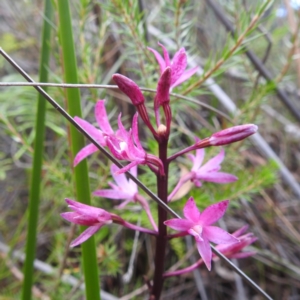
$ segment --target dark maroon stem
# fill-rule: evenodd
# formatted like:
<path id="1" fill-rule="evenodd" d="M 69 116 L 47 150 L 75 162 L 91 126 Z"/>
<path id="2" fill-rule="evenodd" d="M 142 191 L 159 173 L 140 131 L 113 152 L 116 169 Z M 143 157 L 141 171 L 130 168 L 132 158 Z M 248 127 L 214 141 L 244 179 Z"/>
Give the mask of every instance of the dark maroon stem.
<path id="1" fill-rule="evenodd" d="M 158 205 L 158 234 L 156 243 L 155 256 L 155 269 L 153 283 L 153 287 L 151 293 L 150 300 L 159 300 L 160 296 L 163 286 L 163 281 L 164 265 L 166 248 L 167 238 L 167 231 L 166 227 L 164 223 L 167 219 L 167 212 L 162 208 Z M 168 170 L 169 164 L 167 160 L 167 153 L 168 139 L 166 139 L 159 144 L 159 157 L 163 163 L 164 169 L 164 175 L 157 174 L 157 189 L 158 197 L 165 203 L 167 203 L 168 191 Z"/>

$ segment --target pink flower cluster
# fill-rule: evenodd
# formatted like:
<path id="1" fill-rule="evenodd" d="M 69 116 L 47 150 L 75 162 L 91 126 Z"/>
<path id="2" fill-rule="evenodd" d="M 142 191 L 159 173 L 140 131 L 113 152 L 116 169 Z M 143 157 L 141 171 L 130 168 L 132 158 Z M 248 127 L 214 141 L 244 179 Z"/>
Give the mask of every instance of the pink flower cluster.
<path id="1" fill-rule="evenodd" d="M 69 199 L 65 199 L 72 211 L 63 213 L 61 217 L 76 224 L 88 226 L 86 230 L 72 242 L 71 246 L 77 246 L 85 241 L 103 226 L 114 223 L 139 231 L 154 235 L 159 235 L 158 227 L 151 214 L 148 202 L 138 191 L 138 187 L 131 179 L 127 179 L 124 173 L 130 171 L 133 176 L 137 177 L 137 165 L 146 165 L 158 176 L 165 176 L 166 166 L 180 156 L 187 154 L 192 163 L 192 167 L 188 173 L 181 177 L 173 190 L 165 201 L 171 201 L 182 185 L 188 181 L 193 182 L 196 187 L 201 187 L 203 182 L 226 184 L 238 180 L 234 175 L 220 171 L 225 154 L 223 149 L 214 157 L 203 164 L 206 147 L 226 145 L 244 139 L 257 131 L 257 126 L 252 124 L 236 126 L 217 132 L 208 137 L 201 140 L 197 137 L 194 144 L 166 158 L 162 158 L 146 152 L 141 143 L 138 132 L 138 117 L 140 117 L 158 143 L 167 146 L 171 128 L 172 115 L 170 103 L 170 90 L 187 80 L 197 72 L 197 67 L 186 71 L 187 61 L 185 49 L 181 48 L 171 60 L 165 47 L 159 43 L 163 51 L 163 58 L 156 50 L 148 48 L 154 55 L 160 67 L 160 74 L 154 99 L 155 126 L 151 121 L 142 91 L 134 81 L 120 74 L 114 74 L 113 79 L 121 91 L 128 96 L 138 112 L 134 115 L 130 129 L 125 129 L 119 113 L 117 122 L 118 130 L 113 130 L 110 124 L 105 107 L 104 100 L 99 100 L 95 107 L 95 117 L 99 128 L 76 116 L 74 120 L 102 146 L 107 148 L 116 159 L 128 161 L 130 163 L 121 169 L 114 165 L 111 166 L 111 173 L 115 183 L 109 182 L 110 189 L 101 189 L 94 192 L 95 196 L 124 201 L 116 209 L 121 209 L 131 202 L 140 204 L 145 211 L 154 230 L 152 230 L 131 224 L 115 214 L 110 213 L 102 209 L 79 203 Z M 251 234 L 242 235 L 245 231 L 244 227 L 232 234 L 212 225 L 223 216 L 229 204 L 228 200 L 213 204 L 200 213 L 192 196 L 187 201 L 183 209 L 184 219 L 172 219 L 159 223 L 178 231 L 178 234 L 166 236 L 169 238 L 190 235 L 194 237 L 200 255 L 207 268 L 211 270 L 211 262 L 214 257 L 211 250 L 210 242 L 217 244 L 217 248 L 228 257 L 245 257 L 253 253 L 240 251 L 257 239 Z M 89 144 L 78 152 L 74 160 L 74 166 L 78 165 L 81 161 L 99 149 L 93 144 Z M 161 108 L 164 114 L 162 119 L 160 115 Z M 195 154 L 190 153 L 195 150 Z"/>

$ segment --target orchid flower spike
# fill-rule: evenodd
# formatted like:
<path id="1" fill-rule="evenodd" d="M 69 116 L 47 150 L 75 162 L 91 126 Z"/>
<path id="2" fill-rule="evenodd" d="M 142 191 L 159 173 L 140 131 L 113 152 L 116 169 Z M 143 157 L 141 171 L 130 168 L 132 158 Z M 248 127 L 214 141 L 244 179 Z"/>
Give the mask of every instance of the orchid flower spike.
<path id="1" fill-rule="evenodd" d="M 199 253 L 208 269 L 211 270 L 212 251 L 209 242 L 212 242 L 216 244 L 222 244 L 235 243 L 239 241 L 237 238 L 220 228 L 211 225 L 220 219 L 224 214 L 228 206 L 229 202 L 228 200 L 223 201 L 209 206 L 201 213 L 198 209 L 193 198 L 194 197 L 190 197 L 184 207 L 183 212 L 185 219 L 173 219 L 165 221 L 164 224 L 169 227 L 177 231 L 186 232 L 191 235 L 194 236 Z"/>
<path id="2" fill-rule="evenodd" d="M 106 146 L 106 141 L 105 136 L 109 135 L 114 134 L 114 132 L 111 127 L 108 119 L 105 107 L 104 100 L 98 100 L 95 107 L 95 118 L 100 128 L 100 129 L 95 128 L 93 125 L 82 119 L 78 117 L 74 117 L 74 120 L 102 146 Z M 74 166 L 75 166 L 84 159 L 88 156 L 95 152 L 99 150 L 95 145 L 91 143 L 86 146 L 79 151 L 75 157 L 74 162 Z"/>
<path id="3" fill-rule="evenodd" d="M 155 50 L 151 48 L 147 47 L 154 55 L 160 67 L 160 73 L 162 74 L 167 67 L 171 67 L 171 89 L 177 86 L 188 79 L 197 72 L 198 68 L 199 67 L 195 67 L 189 70 L 185 71 L 187 64 L 187 58 L 186 53 L 184 48 L 182 48 L 178 51 L 175 54 L 172 60 L 170 60 L 169 54 L 167 50 L 162 44 L 158 43 L 158 45 L 162 47 L 163 51 L 163 54 L 164 58 Z"/>

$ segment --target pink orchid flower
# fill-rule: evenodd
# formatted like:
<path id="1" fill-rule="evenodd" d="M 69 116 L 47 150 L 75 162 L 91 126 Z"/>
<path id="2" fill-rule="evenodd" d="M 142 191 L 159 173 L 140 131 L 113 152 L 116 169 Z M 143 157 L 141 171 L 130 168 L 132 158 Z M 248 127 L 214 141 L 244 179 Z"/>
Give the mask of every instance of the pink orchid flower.
<path id="1" fill-rule="evenodd" d="M 121 169 L 115 173 L 119 174 L 123 173 L 129 170 L 133 167 L 139 164 L 154 166 L 158 168 L 160 172 L 163 172 L 163 166 L 161 160 L 157 157 L 151 154 L 147 154 L 143 148 L 140 142 L 138 134 L 138 114 L 136 113 L 133 118 L 132 124 L 132 128 L 128 132 L 124 127 L 121 121 L 121 114 L 119 115 L 118 122 L 118 129 L 115 134 L 106 136 L 106 140 L 107 146 L 115 157 L 120 160 L 125 160 L 132 161 L 128 165 Z"/>
<path id="2" fill-rule="evenodd" d="M 177 86 L 188 79 L 197 72 L 198 68 L 199 67 L 195 67 L 189 70 L 185 71 L 185 70 L 187 66 L 187 56 L 184 48 L 182 48 L 178 51 L 175 54 L 172 60 L 171 61 L 167 50 L 162 44 L 158 43 L 158 45 L 162 47 L 163 51 L 164 58 L 155 50 L 151 48 L 147 47 L 154 55 L 160 67 L 160 73 L 162 74 L 167 67 L 171 67 L 171 89 Z"/>
<path id="3" fill-rule="evenodd" d="M 119 169 L 114 163 L 111 167 L 111 173 L 116 183 L 116 184 L 110 182 L 108 183 L 112 189 L 107 189 L 97 190 L 92 193 L 96 196 L 118 200 L 125 200 L 115 208 L 119 209 L 123 209 L 129 202 L 139 203 L 145 211 L 155 231 L 159 231 L 151 213 L 148 202 L 143 196 L 138 193 L 138 189 L 137 184 L 130 179 L 128 180 L 124 173 L 118 174 Z M 137 166 L 134 166 L 130 171 L 133 176 L 137 177 Z"/>
<path id="4" fill-rule="evenodd" d="M 191 170 L 192 174 L 191 181 L 193 181 L 196 186 L 200 187 L 202 184 L 200 180 L 204 181 L 224 184 L 234 182 L 237 180 L 237 177 L 229 173 L 219 172 L 221 168 L 221 163 L 223 162 L 225 155 L 224 149 L 221 149 L 220 153 L 211 159 L 203 165 L 202 164 L 205 154 L 205 150 L 203 149 L 196 150 L 196 155 L 188 154 L 188 156 L 192 162 L 193 166 Z"/>
<path id="5" fill-rule="evenodd" d="M 66 199 L 69 208 L 71 208 L 74 212 L 67 212 L 60 214 L 63 218 L 72 223 L 78 224 L 80 225 L 89 226 L 84 232 L 79 235 L 76 239 L 72 241 L 70 247 L 74 247 L 84 242 L 97 232 L 100 228 L 106 224 L 112 223 L 112 214 L 100 208 L 93 207 L 85 204 L 80 203 L 70 199 Z"/>
<path id="6" fill-rule="evenodd" d="M 105 103 L 105 100 L 98 100 L 95 107 L 95 118 L 100 128 L 100 129 L 95 128 L 95 127 L 86 121 L 78 117 L 74 117 L 74 120 L 88 133 L 102 146 L 106 146 L 106 141 L 105 136 L 108 135 L 115 134 L 111 127 L 108 119 L 104 103 Z M 74 160 L 74 166 L 75 166 L 84 159 L 98 150 L 98 149 L 95 145 L 91 143 L 86 146 L 78 152 Z"/>
<path id="7" fill-rule="evenodd" d="M 232 243 L 222 244 L 217 245 L 216 248 L 218 250 L 224 255 L 228 258 L 245 258 L 256 254 L 256 251 L 243 251 L 245 247 L 246 247 L 253 243 L 257 240 L 253 233 L 242 234 L 249 228 L 246 224 L 231 235 L 239 239 L 239 240 Z M 198 268 L 204 263 L 202 258 L 195 263 L 185 268 L 174 271 L 166 272 L 164 275 L 164 277 L 178 276 L 192 271 Z M 212 257 L 213 260 L 217 260 L 220 258 L 213 252 Z"/>
<path id="8" fill-rule="evenodd" d="M 109 182 L 111 189 L 107 189 L 97 190 L 93 192 L 93 195 L 101 197 L 113 199 L 118 200 L 126 200 L 122 204 L 117 207 L 119 208 L 123 208 L 130 202 L 136 202 L 135 198 L 138 192 L 138 188 L 136 183 L 131 180 L 132 179 L 127 180 L 125 173 L 117 174 L 119 169 L 116 165 L 112 164 L 111 169 L 111 173 L 116 183 Z M 135 166 L 129 171 L 133 176 L 137 177 L 137 166 Z"/>
<path id="9" fill-rule="evenodd" d="M 223 162 L 225 155 L 225 150 L 221 149 L 220 153 L 208 161 L 203 165 L 202 164 L 205 154 L 205 150 L 203 149 L 196 150 L 196 155 L 188 154 L 189 159 L 192 161 L 193 165 L 191 171 L 186 174 L 182 177 L 180 179 L 174 189 L 168 197 L 168 201 L 171 201 L 172 199 L 183 184 L 190 180 L 198 187 L 202 187 L 202 181 L 212 182 L 216 183 L 223 184 L 234 182 L 239 178 L 229 173 L 219 172 L 221 168 L 221 163 Z"/>
<path id="10" fill-rule="evenodd" d="M 121 121 L 121 113 L 118 118 L 118 129 L 115 133 L 110 125 L 104 105 L 104 100 L 99 100 L 96 105 L 95 110 L 95 117 L 100 128 L 99 130 L 86 121 L 78 117 L 74 118 L 76 122 L 96 140 L 98 141 L 101 146 L 107 146 L 113 155 L 118 159 L 132 161 L 126 166 L 116 172 L 122 173 L 127 171 L 139 164 L 145 164 L 151 167 L 156 166 L 158 171 L 163 172 L 163 167 L 159 158 L 151 154 L 147 154 L 141 145 L 138 134 L 138 114 L 135 114 L 132 123 L 132 128 L 127 132 Z M 74 166 L 87 157 L 99 149 L 93 144 L 89 144 L 78 152 L 74 160 Z"/>
<path id="11" fill-rule="evenodd" d="M 237 238 L 220 228 L 211 225 L 220 219 L 224 214 L 228 206 L 229 202 L 228 200 L 223 201 L 209 206 L 201 213 L 198 209 L 193 198 L 194 197 L 190 197 L 184 207 L 183 212 L 185 219 L 173 219 L 165 221 L 164 224 L 173 229 L 178 231 L 185 232 L 193 236 L 194 236 L 199 253 L 208 269 L 211 270 L 212 251 L 209 242 L 212 242 L 216 244 L 220 244 L 235 243 L 239 241 Z"/>
<path id="12" fill-rule="evenodd" d="M 228 258 L 238 258 L 236 259 L 248 257 L 256 254 L 256 252 L 254 251 L 241 251 L 246 247 L 250 245 L 256 241 L 257 237 L 256 238 L 252 232 L 244 234 L 243 233 L 247 231 L 249 225 L 245 225 L 233 233 L 231 234 L 235 237 L 239 239 L 239 242 L 235 243 L 225 244 L 220 244 L 215 247 L 221 252 Z"/>
<path id="13" fill-rule="evenodd" d="M 155 231 L 132 224 L 122 219 L 122 218 L 115 214 L 110 213 L 100 208 L 95 207 L 91 206 L 69 199 L 64 199 L 68 203 L 68 207 L 74 211 L 70 212 L 61 213 L 61 216 L 68 221 L 79 225 L 88 226 L 88 228 L 75 239 L 71 242 L 70 246 L 74 247 L 84 242 L 88 239 L 94 234 L 102 227 L 107 224 L 116 223 L 121 225 L 130 229 L 139 231 L 154 235 L 157 235 L 157 231 Z"/>

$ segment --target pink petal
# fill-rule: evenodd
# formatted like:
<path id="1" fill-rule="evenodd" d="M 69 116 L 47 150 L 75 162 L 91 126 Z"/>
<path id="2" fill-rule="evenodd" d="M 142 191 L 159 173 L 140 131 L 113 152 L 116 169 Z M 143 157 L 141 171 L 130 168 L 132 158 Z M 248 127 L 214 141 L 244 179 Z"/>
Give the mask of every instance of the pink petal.
<path id="1" fill-rule="evenodd" d="M 93 125 L 86 121 L 80 118 L 75 116 L 74 119 L 78 125 L 79 125 L 91 136 L 97 141 L 101 144 L 99 145 L 105 146 L 105 139 L 104 139 L 102 131 L 101 131 L 93 126 Z"/>
<path id="2" fill-rule="evenodd" d="M 220 167 L 219 167 L 223 160 L 225 155 L 225 153 L 224 149 L 221 149 L 220 153 L 211 159 L 205 164 L 202 166 L 201 171 L 204 172 L 215 170 L 219 170 Z"/>
<path id="3" fill-rule="evenodd" d="M 121 118 L 122 114 L 120 113 L 118 117 L 118 124 L 119 130 L 118 134 L 125 142 L 128 138 L 128 133 L 122 123 Z"/>
<path id="4" fill-rule="evenodd" d="M 143 149 L 144 148 L 139 149 L 135 146 L 132 133 L 129 139 L 128 138 L 127 149 L 127 154 L 130 159 L 130 160 L 134 160 L 139 159 L 145 160 L 146 153 L 145 152 Z"/>
<path id="5" fill-rule="evenodd" d="M 200 149 L 196 150 L 196 156 L 194 156 L 193 163 L 192 171 L 197 171 L 200 167 L 203 161 L 205 154 L 205 150 L 203 149 Z"/>
<path id="6" fill-rule="evenodd" d="M 187 80 L 196 73 L 199 68 L 200 67 L 195 67 L 191 69 L 186 71 L 179 77 L 177 81 L 172 84 L 172 88 L 173 88 L 179 85 L 183 82 Z"/>
<path id="7" fill-rule="evenodd" d="M 194 223 L 198 223 L 200 216 L 200 212 L 197 207 L 193 198 L 194 197 L 190 197 L 186 203 L 183 210 L 183 215 L 184 213 L 185 218 L 193 222 Z"/>
<path id="8" fill-rule="evenodd" d="M 128 96 L 133 104 L 133 105 L 137 106 L 144 103 L 145 100 L 143 95 L 140 89 L 136 83 L 130 79 L 120 74 L 114 74 L 112 77 L 113 79 L 116 83 L 121 91 Z"/>
<path id="9" fill-rule="evenodd" d="M 216 244 L 220 244 L 235 243 L 239 242 L 239 240 L 221 228 L 213 226 L 207 226 L 203 228 L 203 236 L 205 236 L 209 241 L 214 243 Z"/>
<path id="10" fill-rule="evenodd" d="M 81 149 L 77 154 L 74 159 L 73 166 L 75 167 L 77 165 L 84 159 L 88 156 L 98 151 L 99 149 L 93 144 L 88 144 L 88 145 Z"/>
<path id="11" fill-rule="evenodd" d="M 130 163 L 124 167 L 122 168 L 118 171 L 117 170 L 117 174 L 120 174 L 125 172 L 128 171 L 135 166 L 137 166 L 139 164 L 143 164 L 144 162 L 144 160 L 137 160 L 135 161 L 134 161 Z"/>
<path id="12" fill-rule="evenodd" d="M 211 264 L 212 254 L 211 247 L 208 241 L 208 240 L 203 237 L 203 241 L 197 240 L 196 241 L 197 248 L 199 252 L 199 253 L 203 260 L 205 264 L 209 271 L 211 270 Z"/>
<path id="13" fill-rule="evenodd" d="M 121 160 L 123 160 L 123 156 L 120 154 L 121 150 L 119 147 L 119 143 L 118 146 L 116 145 L 118 141 L 119 142 L 114 136 L 109 136 L 107 139 L 107 146 L 110 150 L 113 156 L 118 159 Z"/>
<path id="14" fill-rule="evenodd" d="M 159 79 L 157 86 L 157 89 L 155 99 L 155 108 L 156 108 L 164 104 L 165 103 L 169 103 L 170 101 L 170 97 L 169 92 L 170 94 L 171 78 L 171 72 L 172 72 L 170 67 L 167 67 L 163 72 L 160 78 Z"/>
<path id="15" fill-rule="evenodd" d="M 98 223 L 94 216 L 91 216 L 87 214 L 85 215 L 81 215 L 80 213 L 76 212 L 64 212 L 66 213 L 61 213 L 61 217 L 62 217 L 66 220 L 72 223 L 79 224 L 77 225 L 92 226 L 96 224 L 94 223 Z"/>
<path id="16" fill-rule="evenodd" d="M 111 214 L 103 209 L 87 205 L 86 207 L 81 207 L 74 209 L 77 213 L 77 214 L 81 216 L 77 217 L 80 218 L 86 223 L 85 225 L 89 226 L 94 225 L 91 223 L 96 223 L 100 220 L 102 222 L 106 222 L 111 220 Z M 72 208 L 71 206 L 68 207 Z"/>
<path id="17" fill-rule="evenodd" d="M 119 200 L 127 199 L 130 198 L 131 200 L 134 195 L 133 195 L 127 192 L 120 190 L 119 191 L 115 190 L 104 189 L 102 190 L 97 190 L 93 192 L 93 195 L 106 198 L 114 199 Z"/>
<path id="18" fill-rule="evenodd" d="M 250 225 L 245 225 L 243 226 L 239 229 L 237 230 L 233 233 L 232 234 L 233 236 L 238 237 L 242 235 L 242 234 L 248 230 L 249 226 Z"/>
<path id="19" fill-rule="evenodd" d="M 65 200 L 69 207 L 72 209 L 80 208 L 85 209 L 93 208 L 92 206 L 85 204 L 82 203 L 68 198 L 65 199 Z"/>
<path id="20" fill-rule="evenodd" d="M 185 50 L 186 49 L 182 48 L 174 55 L 171 66 L 172 70 L 172 79 L 171 83 L 172 85 L 182 76 L 187 65 L 187 59 L 186 55 Z"/>
<path id="21" fill-rule="evenodd" d="M 95 107 L 95 116 L 96 120 L 103 132 L 104 132 L 107 134 L 113 134 L 114 132 L 111 127 L 108 119 L 107 114 L 104 103 L 105 103 L 105 100 L 98 100 Z"/>
<path id="22" fill-rule="evenodd" d="M 209 139 L 209 144 L 215 146 L 219 146 L 228 144 L 239 141 L 255 133 L 258 129 L 257 125 L 251 124 L 243 124 L 245 125 L 240 125 L 231 127 L 224 130 L 222 130 L 213 134 Z"/>
<path id="23" fill-rule="evenodd" d="M 79 223 L 76 221 L 76 217 L 79 215 L 75 212 L 64 212 L 66 213 L 62 213 L 60 214 L 62 218 L 63 218 L 68 221 L 72 223 L 80 224 L 82 223 Z"/>
<path id="24" fill-rule="evenodd" d="M 121 174 L 117 175 L 116 173 L 120 170 L 120 168 L 113 164 L 111 166 L 111 173 L 113 177 L 119 188 L 126 190 L 128 187 L 128 181 L 125 175 L 126 174 Z"/>
<path id="25" fill-rule="evenodd" d="M 133 118 L 132 123 L 132 133 L 134 141 L 138 149 L 142 150 L 143 152 L 144 150 L 140 142 L 138 132 L 138 113 L 136 113 Z"/>
<path id="26" fill-rule="evenodd" d="M 166 64 L 164 60 L 160 54 L 155 50 L 149 47 L 148 46 L 148 50 L 150 50 L 154 55 L 160 67 L 160 72 L 161 74 L 166 67 Z"/>
<path id="27" fill-rule="evenodd" d="M 169 66 L 170 66 L 170 60 L 168 52 L 164 45 L 163 45 L 159 43 L 157 44 L 162 47 L 164 56 L 164 60 L 165 60 L 166 67 Z"/>
<path id="28" fill-rule="evenodd" d="M 237 177 L 233 175 L 228 173 L 218 172 L 214 172 L 206 173 L 202 174 L 202 170 L 201 172 L 196 172 L 196 176 L 195 177 L 196 179 L 211 182 L 224 184 L 234 182 L 238 179 Z"/>
<path id="29" fill-rule="evenodd" d="M 165 220 L 164 224 L 169 227 L 175 230 L 180 231 L 187 231 L 193 226 L 193 222 L 190 221 L 185 219 L 171 219 L 166 221 Z"/>
<path id="30" fill-rule="evenodd" d="M 197 223 L 203 226 L 208 226 L 214 223 L 220 219 L 224 214 L 229 204 L 229 200 L 225 200 L 215 204 L 208 206 L 202 213 Z"/>
<path id="31" fill-rule="evenodd" d="M 74 247 L 84 242 L 88 239 L 100 229 L 103 225 L 104 224 L 97 224 L 99 225 L 91 226 L 88 228 L 75 239 L 71 242 L 70 247 Z"/>
<path id="32" fill-rule="evenodd" d="M 130 171 L 133 176 L 136 177 L 137 177 L 137 166 L 135 166 L 130 170 L 132 171 Z M 133 182 L 132 182 L 135 186 L 137 184 Z M 133 181 L 131 179 L 128 181 Z"/>

